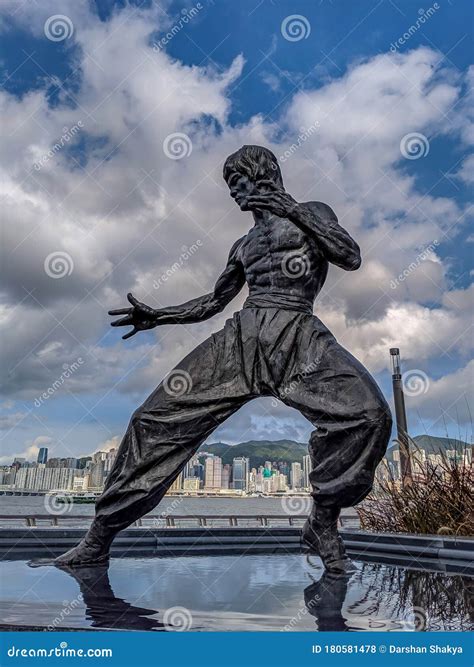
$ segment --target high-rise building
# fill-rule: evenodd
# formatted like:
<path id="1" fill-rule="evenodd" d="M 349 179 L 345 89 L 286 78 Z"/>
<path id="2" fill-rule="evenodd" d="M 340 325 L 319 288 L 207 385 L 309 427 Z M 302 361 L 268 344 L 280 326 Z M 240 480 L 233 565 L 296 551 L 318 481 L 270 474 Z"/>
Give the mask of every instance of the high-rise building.
<path id="1" fill-rule="evenodd" d="M 232 470 L 232 466 L 228 464 L 224 464 L 222 468 L 221 488 L 224 489 L 229 489 L 230 487 L 230 482 Z"/>
<path id="2" fill-rule="evenodd" d="M 311 470 L 311 459 L 309 455 L 305 455 L 303 458 L 303 486 L 306 490 L 310 488 L 310 483 L 309 474 Z"/>
<path id="3" fill-rule="evenodd" d="M 220 489 L 222 481 L 222 461 L 220 457 L 210 456 L 205 459 L 205 482 L 204 486 L 208 489 Z"/>
<path id="4" fill-rule="evenodd" d="M 200 479 L 196 477 L 188 477 L 184 479 L 183 485 L 183 489 L 186 491 L 198 491 L 200 488 Z"/>
<path id="5" fill-rule="evenodd" d="M 77 459 L 73 457 L 63 458 L 58 457 L 54 457 L 46 460 L 46 466 L 49 468 L 77 468 Z"/>
<path id="6" fill-rule="evenodd" d="M 106 452 L 106 453 L 104 461 L 104 478 L 106 479 L 110 472 L 113 466 L 117 453 L 117 449 L 113 448 Z"/>
<path id="7" fill-rule="evenodd" d="M 173 492 L 180 491 L 183 489 L 184 476 L 184 473 L 182 469 L 171 485 L 168 490 Z"/>
<path id="8" fill-rule="evenodd" d="M 234 489 L 247 491 L 249 482 L 249 459 L 245 457 L 237 457 L 233 459 L 232 468 L 232 480 L 233 478 L 232 487 Z"/>
<path id="9" fill-rule="evenodd" d="M 302 488 L 302 470 L 300 462 L 293 462 L 291 466 L 291 486 L 294 490 Z"/>
<path id="10" fill-rule="evenodd" d="M 73 487 L 73 491 L 78 492 L 84 492 L 88 491 L 90 478 L 90 474 L 85 471 L 84 469 L 74 470 Z"/>
<path id="11" fill-rule="evenodd" d="M 23 467 L 19 469 L 16 475 L 14 484 L 15 488 L 20 489 L 44 491 L 72 490 L 73 486 L 73 482 L 75 473 L 74 469 L 68 468 L 48 468 L 43 464 L 36 467 Z"/>
<path id="12" fill-rule="evenodd" d="M 47 464 L 46 463 L 48 459 L 48 448 L 46 447 L 41 447 L 39 450 L 37 459 L 37 463 L 43 464 Z"/>
<path id="13" fill-rule="evenodd" d="M 89 486 L 94 489 L 102 489 L 104 483 L 105 475 L 105 464 L 107 453 L 102 451 L 93 453 L 92 460 L 90 466 L 90 475 Z"/>
<path id="14" fill-rule="evenodd" d="M 0 470 L 0 485 L 5 486 L 10 486 L 14 484 L 16 474 L 17 470 L 16 467 L 10 466 L 3 466 Z"/>

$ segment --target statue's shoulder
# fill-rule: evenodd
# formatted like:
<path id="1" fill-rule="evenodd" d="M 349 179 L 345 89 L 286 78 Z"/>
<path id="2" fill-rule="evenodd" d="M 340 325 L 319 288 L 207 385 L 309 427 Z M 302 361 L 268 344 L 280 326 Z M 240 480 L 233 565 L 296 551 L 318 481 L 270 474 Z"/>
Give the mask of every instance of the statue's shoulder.
<path id="1" fill-rule="evenodd" d="M 308 208 L 315 214 L 322 218 L 324 222 L 331 223 L 337 223 L 338 221 L 336 214 L 330 206 L 322 202 L 316 201 L 311 201 L 307 202 L 302 202 L 302 205 Z"/>
<path id="2" fill-rule="evenodd" d="M 247 234 L 245 234 L 235 242 L 231 248 L 229 255 L 229 259 L 239 259 L 240 255 L 240 251 L 243 245 L 243 244 L 247 237 Z"/>

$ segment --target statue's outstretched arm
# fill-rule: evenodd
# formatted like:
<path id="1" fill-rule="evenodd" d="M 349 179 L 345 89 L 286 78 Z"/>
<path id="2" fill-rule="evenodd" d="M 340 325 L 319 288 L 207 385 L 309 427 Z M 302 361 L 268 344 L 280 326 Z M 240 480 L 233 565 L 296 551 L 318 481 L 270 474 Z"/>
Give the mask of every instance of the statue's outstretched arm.
<path id="1" fill-rule="evenodd" d="M 108 311 L 111 316 L 122 315 L 120 319 L 114 321 L 110 324 L 115 327 L 122 326 L 133 326 L 132 330 L 123 336 L 123 340 L 129 338 L 139 331 L 151 329 L 159 325 L 193 323 L 206 320 L 223 310 L 228 303 L 239 293 L 245 282 L 245 277 L 242 264 L 238 258 L 238 249 L 243 239 L 239 239 L 231 249 L 226 268 L 218 279 L 213 292 L 191 300 L 180 305 L 167 307 L 162 309 L 154 309 L 139 301 L 130 293 L 126 296 L 132 307 Z"/>

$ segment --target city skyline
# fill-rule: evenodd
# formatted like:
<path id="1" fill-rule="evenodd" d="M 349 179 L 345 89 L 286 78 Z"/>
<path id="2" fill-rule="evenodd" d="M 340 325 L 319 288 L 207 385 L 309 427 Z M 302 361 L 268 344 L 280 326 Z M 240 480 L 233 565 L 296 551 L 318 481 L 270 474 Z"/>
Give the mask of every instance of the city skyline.
<path id="1" fill-rule="evenodd" d="M 311 489 L 309 476 L 311 468 L 310 454 L 303 456 L 302 463 L 295 461 L 265 461 L 264 465 L 251 468 L 249 457 L 234 457 L 231 464 L 224 464 L 221 457 L 203 450 L 194 454 L 169 488 L 169 493 L 210 494 L 225 492 L 238 492 L 242 494 L 262 494 L 267 495 L 305 491 L 309 493 Z M 92 456 L 79 459 L 54 457 L 48 458 L 48 451 L 45 447 L 34 463 L 17 457 L 11 466 L 0 466 L 0 491 L 36 491 L 40 492 L 59 491 L 82 493 L 100 493 L 118 452 L 115 448 L 107 452 L 96 452 Z M 422 445 L 411 452 L 413 479 L 429 466 L 442 472 L 445 461 L 451 462 L 455 461 L 465 466 L 472 466 L 472 445 L 463 442 L 460 448 L 455 443 L 448 448 L 432 452 L 432 445 Z M 390 482 L 399 483 L 401 479 L 400 452 L 397 442 L 378 465 L 376 476 L 375 493 L 382 483 Z"/>

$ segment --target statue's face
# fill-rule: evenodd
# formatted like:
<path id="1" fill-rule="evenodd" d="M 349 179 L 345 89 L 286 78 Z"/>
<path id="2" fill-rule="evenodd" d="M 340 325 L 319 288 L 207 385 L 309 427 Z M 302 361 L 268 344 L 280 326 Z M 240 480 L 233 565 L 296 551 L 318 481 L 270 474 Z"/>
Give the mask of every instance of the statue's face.
<path id="1" fill-rule="evenodd" d="M 245 174 L 234 172 L 230 176 L 227 182 L 229 187 L 231 197 L 235 199 L 241 210 L 245 211 L 249 210 L 247 203 L 247 199 L 250 195 L 257 194 L 258 190 L 255 183 Z"/>

